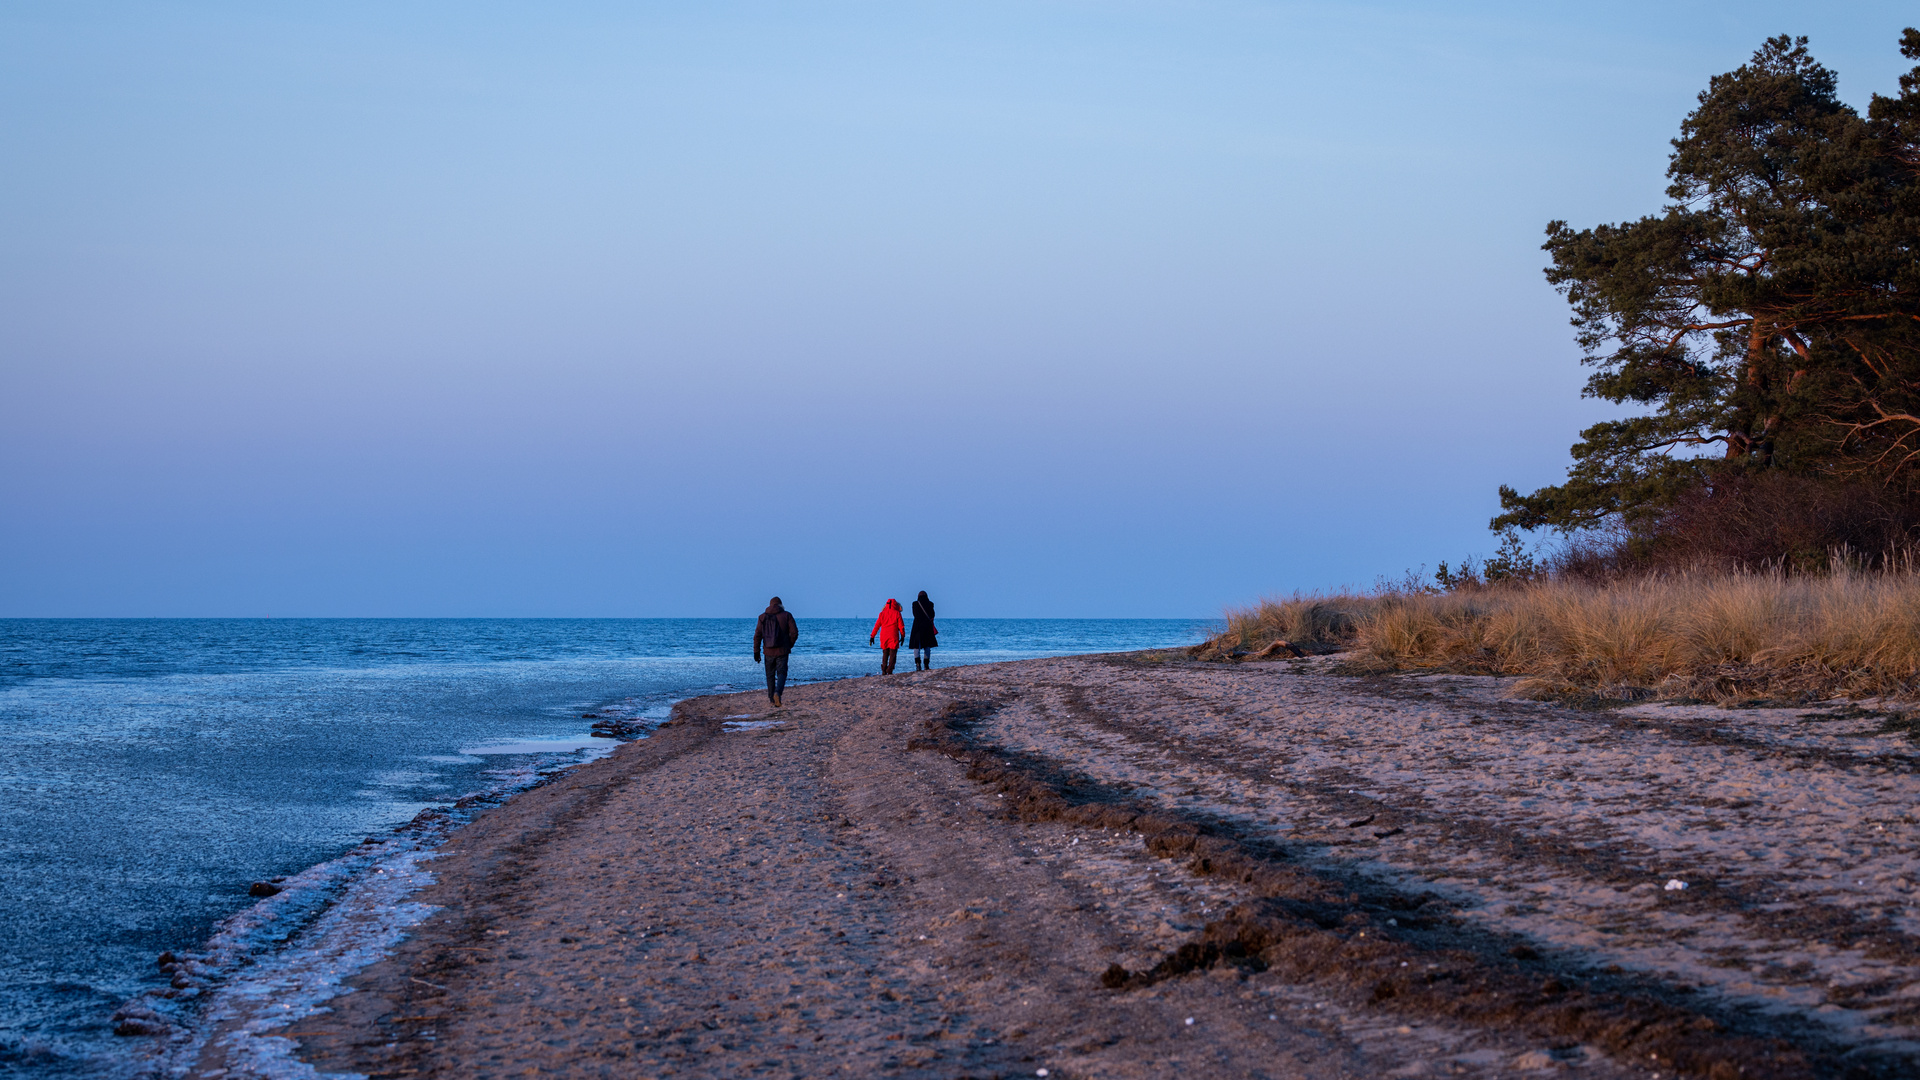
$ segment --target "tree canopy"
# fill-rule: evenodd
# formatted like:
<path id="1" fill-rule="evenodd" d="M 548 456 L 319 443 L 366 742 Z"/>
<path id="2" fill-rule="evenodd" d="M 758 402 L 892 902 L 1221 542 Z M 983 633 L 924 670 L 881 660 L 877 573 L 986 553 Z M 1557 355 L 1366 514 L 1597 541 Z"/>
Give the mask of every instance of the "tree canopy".
<path id="1" fill-rule="evenodd" d="M 1835 74 L 1811 58 L 1805 37 L 1768 39 L 1746 66 L 1713 78 L 1672 143 L 1667 204 L 1657 216 L 1577 230 L 1560 220 L 1547 225 L 1548 278 L 1569 299 L 1584 363 L 1594 368 L 1583 394 L 1636 408 L 1631 415 L 1583 430 L 1565 483 L 1524 495 L 1504 485 L 1494 528 L 1579 530 L 1619 521 L 1631 527 L 1729 474 L 1776 472 L 1920 489 L 1920 65 L 1900 78 L 1898 97 L 1874 96 L 1866 117 L 1837 98 Z M 1920 29 L 1903 33 L 1900 53 L 1920 62 Z"/>

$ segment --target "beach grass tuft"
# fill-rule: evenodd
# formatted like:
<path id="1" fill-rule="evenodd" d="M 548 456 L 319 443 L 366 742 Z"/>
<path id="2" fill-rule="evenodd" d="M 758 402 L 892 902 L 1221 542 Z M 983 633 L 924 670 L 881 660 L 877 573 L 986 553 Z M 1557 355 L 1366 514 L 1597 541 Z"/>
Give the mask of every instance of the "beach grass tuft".
<path id="1" fill-rule="evenodd" d="M 1272 658 L 1286 645 L 1288 654 L 1346 652 L 1351 670 L 1434 671 L 1522 677 L 1518 692 L 1531 696 L 1594 695 L 1610 698 L 1807 701 L 1836 697 L 1920 700 L 1920 575 L 1909 571 L 1865 572 L 1838 565 L 1820 576 L 1767 573 L 1653 576 L 1602 583 L 1550 579 L 1447 592 L 1390 586 L 1363 593 L 1301 593 L 1226 612 L 1227 630 L 1193 650 L 1207 659 Z"/>

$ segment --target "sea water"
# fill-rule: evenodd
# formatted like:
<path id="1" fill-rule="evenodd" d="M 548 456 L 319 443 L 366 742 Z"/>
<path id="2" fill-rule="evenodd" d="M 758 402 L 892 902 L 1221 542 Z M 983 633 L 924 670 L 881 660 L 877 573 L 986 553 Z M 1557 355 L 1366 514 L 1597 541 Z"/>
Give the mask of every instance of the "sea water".
<path id="1" fill-rule="evenodd" d="M 320 866 L 347 867 L 363 841 L 473 791 L 503 789 L 605 750 L 584 714 L 656 721 L 685 696 L 760 688 L 762 673 L 750 656 L 752 619 L 670 620 L 0 620 L 0 1063 L 0 1074 L 44 1077 L 106 1073 L 116 1057 L 110 1017 L 119 1004 L 166 981 L 153 962 L 159 951 L 193 949 L 250 905 L 249 885 Z M 943 620 L 939 665 L 1191 644 L 1211 628 L 1194 620 Z M 880 654 L 866 644 L 867 620 L 804 619 L 790 674 L 797 683 L 873 673 Z"/>

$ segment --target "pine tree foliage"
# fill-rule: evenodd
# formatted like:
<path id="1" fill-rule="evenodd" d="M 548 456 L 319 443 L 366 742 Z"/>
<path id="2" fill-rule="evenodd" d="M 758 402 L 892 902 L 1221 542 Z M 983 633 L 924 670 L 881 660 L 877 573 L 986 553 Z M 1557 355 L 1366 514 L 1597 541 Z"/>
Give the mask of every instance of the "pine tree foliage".
<path id="1" fill-rule="evenodd" d="M 1920 67 L 1901 77 L 1898 97 L 1875 96 L 1865 117 L 1837 98 L 1835 74 L 1813 60 L 1805 37 L 1769 39 L 1746 66 L 1713 78 L 1672 144 L 1667 205 L 1658 216 L 1577 230 L 1560 220 L 1547 226 L 1548 279 L 1567 296 L 1590 376 L 1583 394 L 1632 407 L 1632 414 L 1582 431 L 1566 482 L 1524 495 L 1504 486 L 1494 527 L 1578 529 L 1648 520 L 1681 496 L 1731 474 L 1774 471 L 1920 489 Z M 1920 62 L 1920 30 L 1905 30 L 1900 52 Z"/>

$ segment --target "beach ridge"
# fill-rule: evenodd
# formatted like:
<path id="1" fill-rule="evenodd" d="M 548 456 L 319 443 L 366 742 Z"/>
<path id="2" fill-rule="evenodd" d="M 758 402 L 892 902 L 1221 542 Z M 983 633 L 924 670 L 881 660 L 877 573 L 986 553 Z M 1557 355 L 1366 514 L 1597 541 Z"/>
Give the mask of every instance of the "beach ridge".
<path id="1" fill-rule="evenodd" d="M 1920 954 L 1904 904 L 1916 863 L 1911 828 L 1892 826 L 1914 783 L 1910 747 L 1846 721 L 1705 708 L 1595 712 L 1506 699 L 1501 679 L 1340 676 L 1323 659 L 1218 665 L 1162 653 L 1033 660 L 792 687 L 779 711 L 748 693 L 685 700 L 661 730 L 484 813 L 451 837 L 417 900 L 437 906 L 390 955 L 349 980 L 355 989 L 286 1033 L 319 1072 L 399 1076 L 828 1074 L 1154 1076 L 1190 1066 L 1229 1076 L 1497 1075 L 1518 1068 L 1576 1068 L 1584 1075 L 1800 1076 L 1845 1069 L 1892 1076 L 1913 1065 L 1913 1027 L 1899 990 L 1920 982 Z M 1836 848 L 1821 830 L 1861 816 L 1874 848 Z M 1872 882 L 1835 891 L 1833 870 L 1874 859 Z M 1782 805 L 1729 797 L 1754 782 L 1772 783 Z M 1769 838 L 1778 851 L 1743 855 L 1749 836 Z"/>

